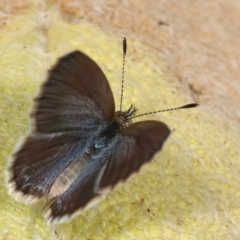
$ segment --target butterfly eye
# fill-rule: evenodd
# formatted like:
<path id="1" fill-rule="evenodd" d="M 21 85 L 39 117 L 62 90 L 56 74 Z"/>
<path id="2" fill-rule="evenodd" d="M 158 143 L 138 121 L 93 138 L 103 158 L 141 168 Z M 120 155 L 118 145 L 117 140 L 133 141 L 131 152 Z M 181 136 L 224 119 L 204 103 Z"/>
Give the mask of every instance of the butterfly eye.
<path id="1" fill-rule="evenodd" d="M 124 128 L 129 127 L 132 123 L 131 118 L 133 118 L 133 115 L 134 117 L 136 110 L 137 112 L 136 108 L 135 108 L 131 105 L 129 109 L 125 112 L 121 111 L 117 111 L 114 116 L 114 121 L 115 121 L 121 126 Z"/>

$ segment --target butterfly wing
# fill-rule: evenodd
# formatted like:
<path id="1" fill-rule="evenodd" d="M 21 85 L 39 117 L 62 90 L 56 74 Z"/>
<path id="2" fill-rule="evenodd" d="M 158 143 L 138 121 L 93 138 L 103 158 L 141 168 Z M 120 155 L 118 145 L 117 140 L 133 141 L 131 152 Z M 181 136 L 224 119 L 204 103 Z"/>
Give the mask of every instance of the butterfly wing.
<path id="1" fill-rule="evenodd" d="M 124 131 L 116 136 L 111 144 L 106 148 L 102 149 L 100 153 L 91 160 L 81 176 L 74 182 L 72 184 L 67 191 L 62 194 L 50 207 L 50 209 L 47 215 L 52 220 L 57 221 L 79 213 L 96 203 L 103 198 L 104 194 L 108 190 L 112 188 L 119 182 L 124 181 L 131 175 L 139 170 L 143 164 L 149 161 L 158 150 L 160 150 L 163 144 L 170 133 L 170 131 L 164 123 L 156 121 L 143 121 L 131 125 Z"/>
<path id="2" fill-rule="evenodd" d="M 39 198 L 47 194 L 50 190 L 52 185 L 61 172 L 73 161 L 78 157 L 82 155 L 85 148 L 85 142 L 79 138 L 64 134 L 58 137 L 50 138 L 31 136 L 27 137 L 17 152 L 12 156 L 12 160 L 10 167 L 10 183 L 13 185 L 11 191 L 16 191 L 20 192 L 24 195 L 26 195 Z"/>
<path id="3" fill-rule="evenodd" d="M 91 59 L 80 51 L 75 51 L 61 58 L 55 66 L 50 72 L 49 76 L 46 82 L 43 86 L 40 95 L 36 100 L 36 109 L 32 115 L 33 117 L 35 127 L 35 131 L 39 133 L 62 133 L 72 131 L 80 131 L 80 135 L 84 130 L 84 135 L 86 134 L 85 130 L 87 130 L 87 134 L 99 127 L 99 124 L 109 120 L 113 117 L 115 111 L 114 98 L 108 82 L 104 74 L 97 64 Z"/>
<path id="4" fill-rule="evenodd" d="M 105 171 L 101 180 L 99 184 L 99 189 L 113 188 L 117 183 L 124 181 L 134 173 L 136 173 L 143 165 L 151 160 L 154 154 L 162 148 L 163 144 L 169 135 L 170 131 L 168 127 L 164 123 L 157 121 L 141 121 L 133 124 L 128 128 L 117 138 L 114 150 L 112 147 L 112 153 Z"/>
<path id="5" fill-rule="evenodd" d="M 60 59 L 50 72 L 47 81 L 43 86 L 40 94 L 36 100 L 36 109 L 32 115 L 33 120 L 35 124 L 35 129 L 31 135 L 24 140 L 20 147 L 17 148 L 10 161 L 9 176 L 11 184 L 13 184 L 12 190 L 21 192 L 26 195 L 32 195 L 36 197 L 41 197 L 49 192 L 54 181 L 69 164 L 81 156 L 86 149 L 87 145 L 98 131 L 105 126 L 108 121 L 113 117 L 115 109 L 113 95 L 105 75 L 95 62 L 87 56 L 79 51 L 75 51 Z"/>

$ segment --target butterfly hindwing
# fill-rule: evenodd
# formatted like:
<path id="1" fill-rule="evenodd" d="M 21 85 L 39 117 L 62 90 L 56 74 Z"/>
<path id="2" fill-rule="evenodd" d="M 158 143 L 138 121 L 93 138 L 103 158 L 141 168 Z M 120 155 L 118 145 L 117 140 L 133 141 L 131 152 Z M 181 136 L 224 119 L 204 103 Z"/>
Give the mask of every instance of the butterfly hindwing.
<path id="1" fill-rule="evenodd" d="M 80 155 L 82 155 L 86 144 L 80 137 L 74 137 L 67 134 L 50 138 L 31 136 L 27 137 L 23 142 L 20 149 L 12 156 L 12 162 L 10 168 L 11 175 L 10 180 L 14 185 L 15 191 L 20 191 L 25 195 L 29 195 L 39 198 L 47 194 L 51 187 L 51 186 L 60 173 L 73 161 Z"/>

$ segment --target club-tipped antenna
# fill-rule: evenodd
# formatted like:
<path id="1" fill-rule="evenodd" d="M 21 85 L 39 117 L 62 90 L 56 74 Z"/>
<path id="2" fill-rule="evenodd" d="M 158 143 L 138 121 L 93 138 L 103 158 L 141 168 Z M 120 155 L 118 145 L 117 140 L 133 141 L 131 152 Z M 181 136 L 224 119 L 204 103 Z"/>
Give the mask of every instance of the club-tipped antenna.
<path id="1" fill-rule="evenodd" d="M 122 71 L 122 79 L 121 92 L 120 107 L 120 111 L 122 111 L 122 103 L 123 97 L 124 81 L 124 74 L 125 60 L 127 49 L 127 42 L 126 38 L 123 38 L 123 56 Z"/>
<path id="2" fill-rule="evenodd" d="M 156 111 L 154 111 L 138 115 L 129 117 L 129 119 L 130 119 L 142 116 L 153 114 L 163 112 L 171 111 L 180 109 L 193 108 L 197 107 L 200 105 L 196 103 L 192 103 L 190 104 L 184 105 L 182 106 L 169 109 L 162 110 Z"/>

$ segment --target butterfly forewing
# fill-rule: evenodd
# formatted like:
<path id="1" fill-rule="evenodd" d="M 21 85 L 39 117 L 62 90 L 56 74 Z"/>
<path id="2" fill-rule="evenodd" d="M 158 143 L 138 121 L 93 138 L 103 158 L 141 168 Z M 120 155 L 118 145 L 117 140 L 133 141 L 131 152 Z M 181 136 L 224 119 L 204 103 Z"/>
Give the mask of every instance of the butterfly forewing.
<path id="1" fill-rule="evenodd" d="M 50 72 L 47 81 L 43 86 L 40 95 L 36 100 L 36 109 L 32 115 L 34 122 L 36 132 L 43 133 L 60 133 L 76 131 L 80 134 L 82 130 L 88 132 L 83 134 L 90 134 L 98 129 L 99 126 L 112 118 L 114 114 L 115 108 L 114 100 L 112 92 L 108 82 L 103 72 L 95 62 L 87 56 L 79 51 L 75 51 L 60 59 L 56 65 Z"/>
<path id="2" fill-rule="evenodd" d="M 162 148 L 163 144 L 170 133 L 169 129 L 164 123 L 157 121 L 141 121 L 133 124 L 128 128 L 123 131 L 116 139 L 115 143 L 111 150 L 111 154 L 106 169 L 100 182 L 100 189 L 109 187 L 112 188 L 117 183 L 125 180 L 132 174 L 140 169 L 142 165 L 150 161 L 154 154 Z"/>

